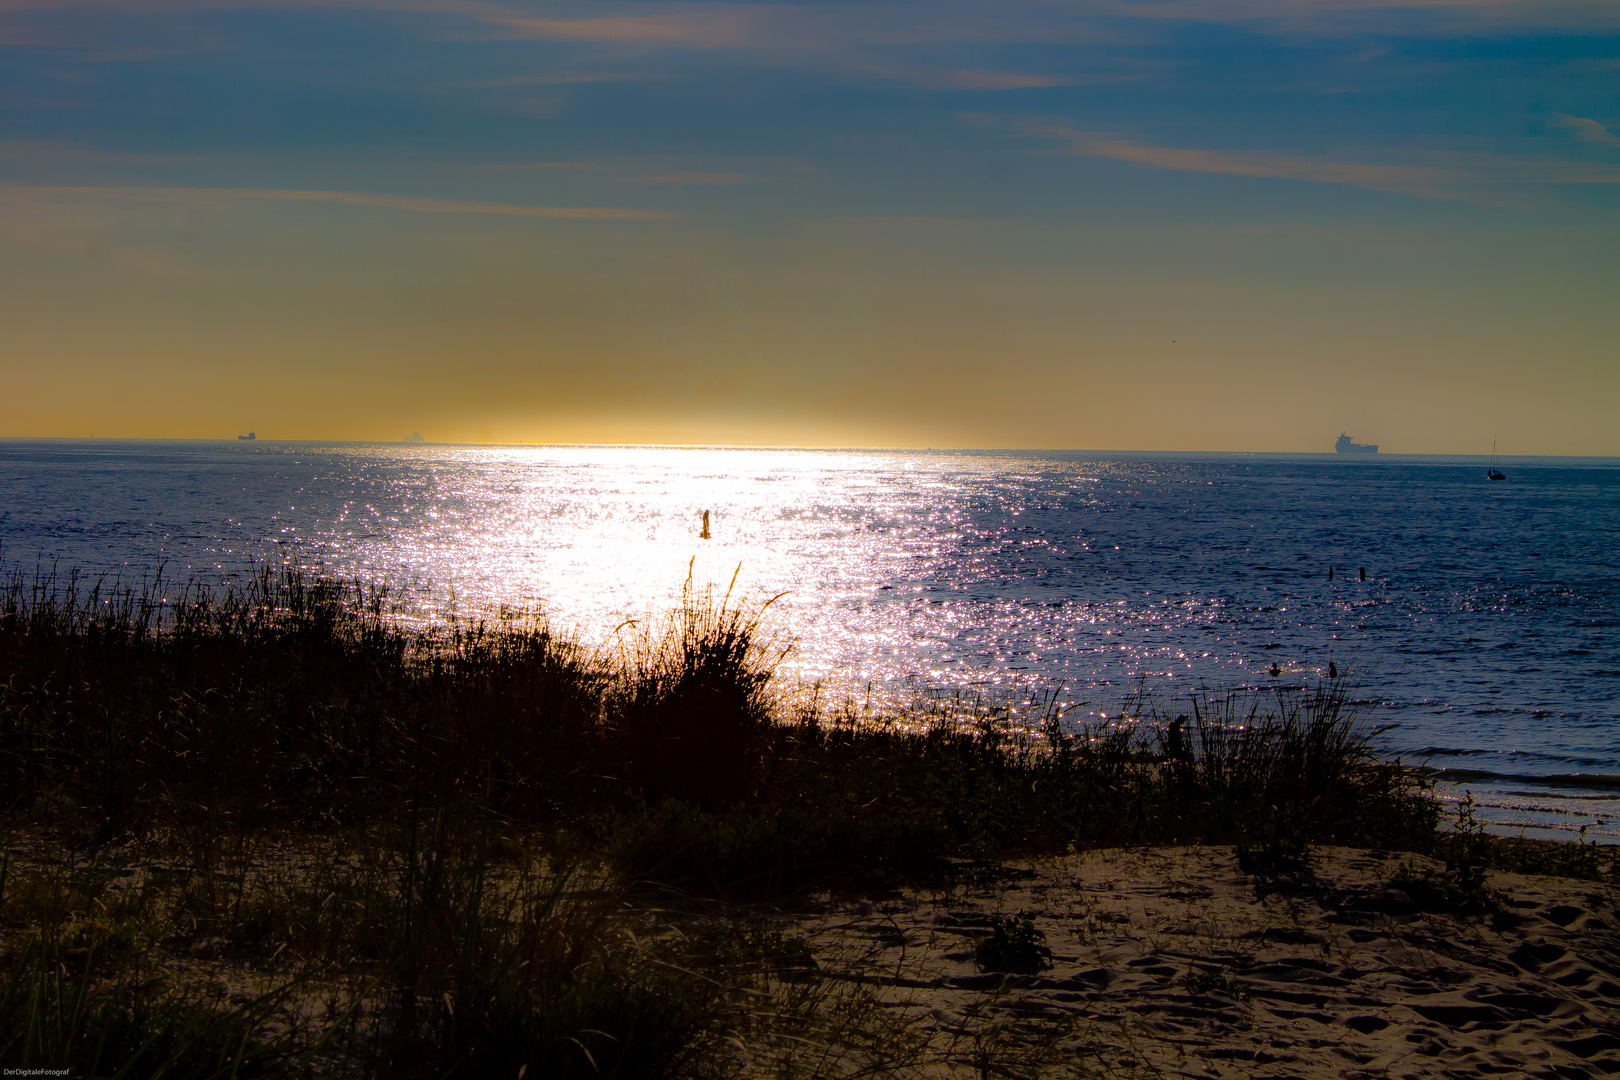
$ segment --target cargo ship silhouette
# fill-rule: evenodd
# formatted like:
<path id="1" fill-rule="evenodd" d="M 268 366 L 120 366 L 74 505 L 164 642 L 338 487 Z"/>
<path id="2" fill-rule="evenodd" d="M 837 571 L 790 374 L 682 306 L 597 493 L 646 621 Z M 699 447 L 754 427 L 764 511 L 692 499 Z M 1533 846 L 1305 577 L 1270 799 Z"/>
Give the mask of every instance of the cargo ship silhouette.
<path id="1" fill-rule="evenodd" d="M 1336 442 L 1335 448 L 1338 453 L 1371 454 L 1376 454 L 1378 450 L 1378 444 L 1357 444 L 1345 433 L 1341 433 Z"/>

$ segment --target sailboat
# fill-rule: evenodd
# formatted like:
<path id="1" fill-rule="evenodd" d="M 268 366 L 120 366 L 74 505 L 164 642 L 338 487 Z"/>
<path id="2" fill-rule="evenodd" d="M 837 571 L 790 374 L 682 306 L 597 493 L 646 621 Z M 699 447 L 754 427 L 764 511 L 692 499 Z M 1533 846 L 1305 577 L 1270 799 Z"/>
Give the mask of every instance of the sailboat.
<path id="1" fill-rule="evenodd" d="M 1488 479 L 1493 481 L 1506 480 L 1505 474 L 1498 470 L 1496 466 L 1496 442 L 1493 438 L 1493 448 L 1491 465 L 1488 471 Z"/>

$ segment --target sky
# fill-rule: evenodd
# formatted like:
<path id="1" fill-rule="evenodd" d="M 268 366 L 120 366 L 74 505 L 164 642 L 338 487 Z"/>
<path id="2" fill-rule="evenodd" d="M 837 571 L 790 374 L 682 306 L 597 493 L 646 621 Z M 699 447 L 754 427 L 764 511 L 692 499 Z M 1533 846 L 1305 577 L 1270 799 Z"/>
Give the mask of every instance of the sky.
<path id="1" fill-rule="evenodd" d="M 903 0 L 755 2 L 481 0 L 0 0 L 0 437 L 148 437 L 467 441 L 1326 451 L 1341 431 L 1399 453 L 1620 454 L 1620 5 L 1610 0 Z"/>

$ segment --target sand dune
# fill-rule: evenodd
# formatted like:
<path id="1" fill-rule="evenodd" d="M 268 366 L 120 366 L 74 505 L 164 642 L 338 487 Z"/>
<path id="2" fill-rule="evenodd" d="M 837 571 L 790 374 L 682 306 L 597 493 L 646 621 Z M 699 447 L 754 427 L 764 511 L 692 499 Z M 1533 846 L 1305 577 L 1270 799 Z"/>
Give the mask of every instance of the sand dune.
<path id="1" fill-rule="evenodd" d="M 1468 916 L 1422 913 L 1386 881 L 1404 860 L 1439 869 L 1424 858 L 1340 849 L 1318 851 L 1308 873 L 1257 878 L 1241 871 L 1229 849 L 1102 851 L 1031 865 L 975 868 L 976 882 L 943 896 L 909 892 L 878 902 L 834 905 L 806 927 L 816 945 L 831 950 L 860 936 L 872 951 L 874 976 L 893 1008 L 914 1011 L 951 1038 L 999 1025 L 999 1038 L 1036 1040 L 1063 1031 L 1047 1060 L 1091 1058 L 1106 1071 L 1193 1077 L 1587 1077 L 1620 1073 L 1620 916 L 1614 887 L 1573 880 L 1500 874 L 1489 881 L 1500 897 L 1494 911 Z M 1051 970 L 1006 977 L 979 971 L 972 952 L 994 912 L 1030 914 L 1054 954 Z"/>

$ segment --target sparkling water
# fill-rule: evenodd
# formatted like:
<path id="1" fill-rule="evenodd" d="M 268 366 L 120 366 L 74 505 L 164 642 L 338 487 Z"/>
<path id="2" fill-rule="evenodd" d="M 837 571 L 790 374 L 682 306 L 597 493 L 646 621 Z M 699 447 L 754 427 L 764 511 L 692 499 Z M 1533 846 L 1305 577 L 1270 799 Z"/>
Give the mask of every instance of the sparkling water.
<path id="1" fill-rule="evenodd" d="M 1057 687 L 1079 716 L 1113 712 L 1139 687 L 1167 704 L 1197 689 L 1312 684 L 1333 669 L 1353 686 L 1392 750 L 1446 769 L 1484 805 L 1496 828 L 1542 834 L 1589 825 L 1589 837 L 1620 839 L 1620 509 L 1620 460 L 1502 458 L 1506 481 L 1487 480 L 1485 459 L 1379 456 L 817 451 L 623 447 L 521 447 L 182 442 L 0 441 L 0 549 L 13 572 L 45 565 L 137 581 L 162 567 L 165 580 L 233 580 L 259 564 L 298 565 L 388 585 L 402 618 L 480 617 L 513 610 L 539 611 L 594 646 L 609 647 L 625 624 L 667 612 L 688 577 L 755 606 L 774 596 L 766 624 L 793 645 L 788 672 L 833 696 L 963 691 L 1003 699 Z"/>

